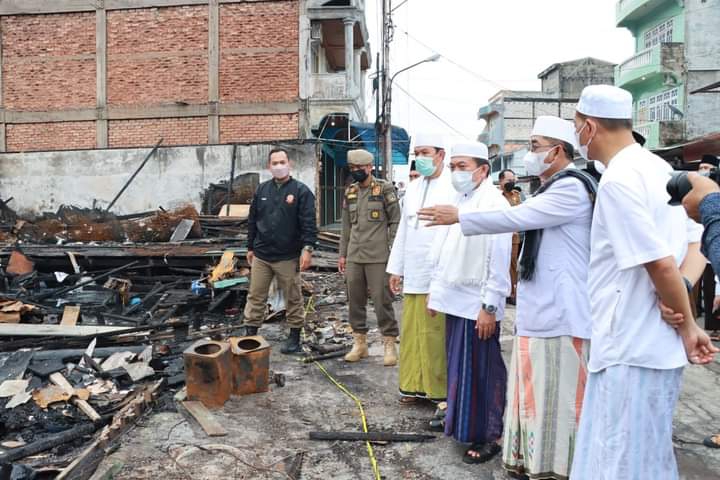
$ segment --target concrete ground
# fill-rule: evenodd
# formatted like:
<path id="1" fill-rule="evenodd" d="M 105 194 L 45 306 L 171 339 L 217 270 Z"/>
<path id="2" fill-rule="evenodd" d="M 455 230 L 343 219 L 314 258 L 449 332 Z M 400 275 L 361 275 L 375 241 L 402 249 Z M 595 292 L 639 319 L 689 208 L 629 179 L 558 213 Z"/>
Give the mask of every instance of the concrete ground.
<path id="1" fill-rule="evenodd" d="M 290 478 L 285 473 L 298 453 L 304 452 L 301 479 L 374 479 L 365 443 L 359 442 L 318 442 L 307 439 L 309 431 L 326 430 L 360 431 L 360 420 L 355 403 L 330 382 L 317 366 L 300 364 L 297 359 L 281 355 L 278 348 L 274 348 L 270 368 L 287 376 L 285 388 L 273 387 L 269 393 L 251 395 L 232 400 L 214 414 L 230 434 L 224 437 L 207 437 L 201 428 L 178 413 L 161 412 L 149 416 L 124 437 L 122 445 L 105 459 L 98 472 L 120 470 L 111 478 L 126 479 L 273 479 Z M 684 387 L 675 420 L 676 452 L 683 480 L 720 479 L 720 450 L 711 450 L 699 444 L 704 436 L 720 430 L 720 362 L 706 367 L 690 367 L 686 369 Z M 370 358 L 358 364 L 346 364 L 340 359 L 329 360 L 322 363 L 332 375 L 362 400 L 367 416 L 369 429 L 399 432 L 427 433 L 424 427 L 434 409 L 431 405 L 401 406 L 397 401 L 397 368 L 382 367 L 382 347 L 378 332 L 373 332 Z M 373 446 L 379 469 L 383 479 L 453 479 L 507 479 L 497 458 L 485 465 L 464 465 L 461 460 L 464 447 L 439 435 L 437 440 L 426 443 L 399 443 Z M 502 341 L 505 355 L 509 354 L 514 308 L 508 308 L 508 317 L 504 323 Z M 275 346 L 280 339 L 281 325 L 270 324 L 261 331 Z"/>

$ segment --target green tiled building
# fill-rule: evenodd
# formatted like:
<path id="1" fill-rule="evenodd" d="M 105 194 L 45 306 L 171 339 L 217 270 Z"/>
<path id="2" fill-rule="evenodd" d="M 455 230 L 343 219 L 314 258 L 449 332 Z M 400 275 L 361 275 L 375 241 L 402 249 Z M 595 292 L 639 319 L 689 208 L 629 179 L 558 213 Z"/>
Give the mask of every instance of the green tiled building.
<path id="1" fill-rule="evenodd" d="M 629 28 L 635 39 L 635 54 L 616 67 L 615 84 L 630 91 L 635 99 L 634 110 L 636 129 L 648 139 L 648 147 L 652 149 L 665 147 L 720 130 L 720 95 L 691 94 L 695 90 L 720 80 L 720 0 L 619 0 L 616 6 L 617 27 Z"/>

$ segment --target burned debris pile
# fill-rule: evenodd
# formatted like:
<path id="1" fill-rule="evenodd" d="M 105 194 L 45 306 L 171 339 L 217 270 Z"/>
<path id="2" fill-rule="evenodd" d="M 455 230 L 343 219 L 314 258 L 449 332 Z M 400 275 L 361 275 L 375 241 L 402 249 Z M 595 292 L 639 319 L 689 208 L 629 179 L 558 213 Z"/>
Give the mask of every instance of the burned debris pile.
<path id="1" fill-rule="evenodd" d="M 64 206 L 56 212 L 32 219 L 22 219 L 3 201 L 0 207 L 0 478 L 27 479 L 56 478 L 89 479 L 104 456 L 138 419 L 152 411 L 181 408 L 197 417 L 207 405 L 187 393 L 189 351 L 216 342 L 228 345 L 230 358 L 242 363 L 252 359 L 253 375 L 280 386 L 285 377 L 268 369 L 268 355 L 258 353 L 268 345 L 260 336 L 257 345 L 244 341 L 240 326 L 251 272 L 246 257 L 248 200 L 257 184 L 247 179 L 241 188 L 213 185 L 206 192 L 202 214 L 192 206 L 121 216 L 103 210 Z M 303 274 L 308 313 L 306 342 L 314 347 L 312 358 L 343 354 L 350 330 L 337 313 L 345 301 L 343 278 L 335 272 L 339 238 L 333 233 L 324 233 L 311 271 Z M 284 312 L 284 299 L 277 290 L 268 303 L 268 320 L 281 320 Z M 246 393 L 238 379 L 225 393 L 232 395 Z"/>

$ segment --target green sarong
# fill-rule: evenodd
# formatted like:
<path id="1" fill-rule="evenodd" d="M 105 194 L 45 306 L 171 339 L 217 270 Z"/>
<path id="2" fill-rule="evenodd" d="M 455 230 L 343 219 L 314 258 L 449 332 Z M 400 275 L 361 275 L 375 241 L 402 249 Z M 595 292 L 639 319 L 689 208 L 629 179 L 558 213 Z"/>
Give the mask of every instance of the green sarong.
<path id="1" fill-rule="evenodd" d="M 400 343 L 399 388 L 402 395 L 431 399 L 437 401 L 445 400 L 447 393 L 447 363 L 445 347 L 445 315 L 438 312 L 435 317 L 431 317 L 426 310 L 427 294 L 406 294 L 404 298 Z"/>

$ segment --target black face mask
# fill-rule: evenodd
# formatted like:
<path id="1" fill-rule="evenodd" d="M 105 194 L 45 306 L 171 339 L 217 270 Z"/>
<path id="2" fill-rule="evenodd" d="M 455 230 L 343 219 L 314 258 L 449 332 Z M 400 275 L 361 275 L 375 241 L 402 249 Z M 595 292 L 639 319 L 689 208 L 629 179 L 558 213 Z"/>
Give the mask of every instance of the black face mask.
<path id="1" fill-rule="evenodd" d="M 350 172 L 354 180 L 361 183 L 365 181 L 368 177 L 368 173 L 364 170 L 356 170 Z"/>
<path id="2" fill-rule="evenodd" d="M 515 182 L 507 182 L 503 187 L 505 192 L 509 192 L 508 193 L 512 192 L 515 186 Z"/>

